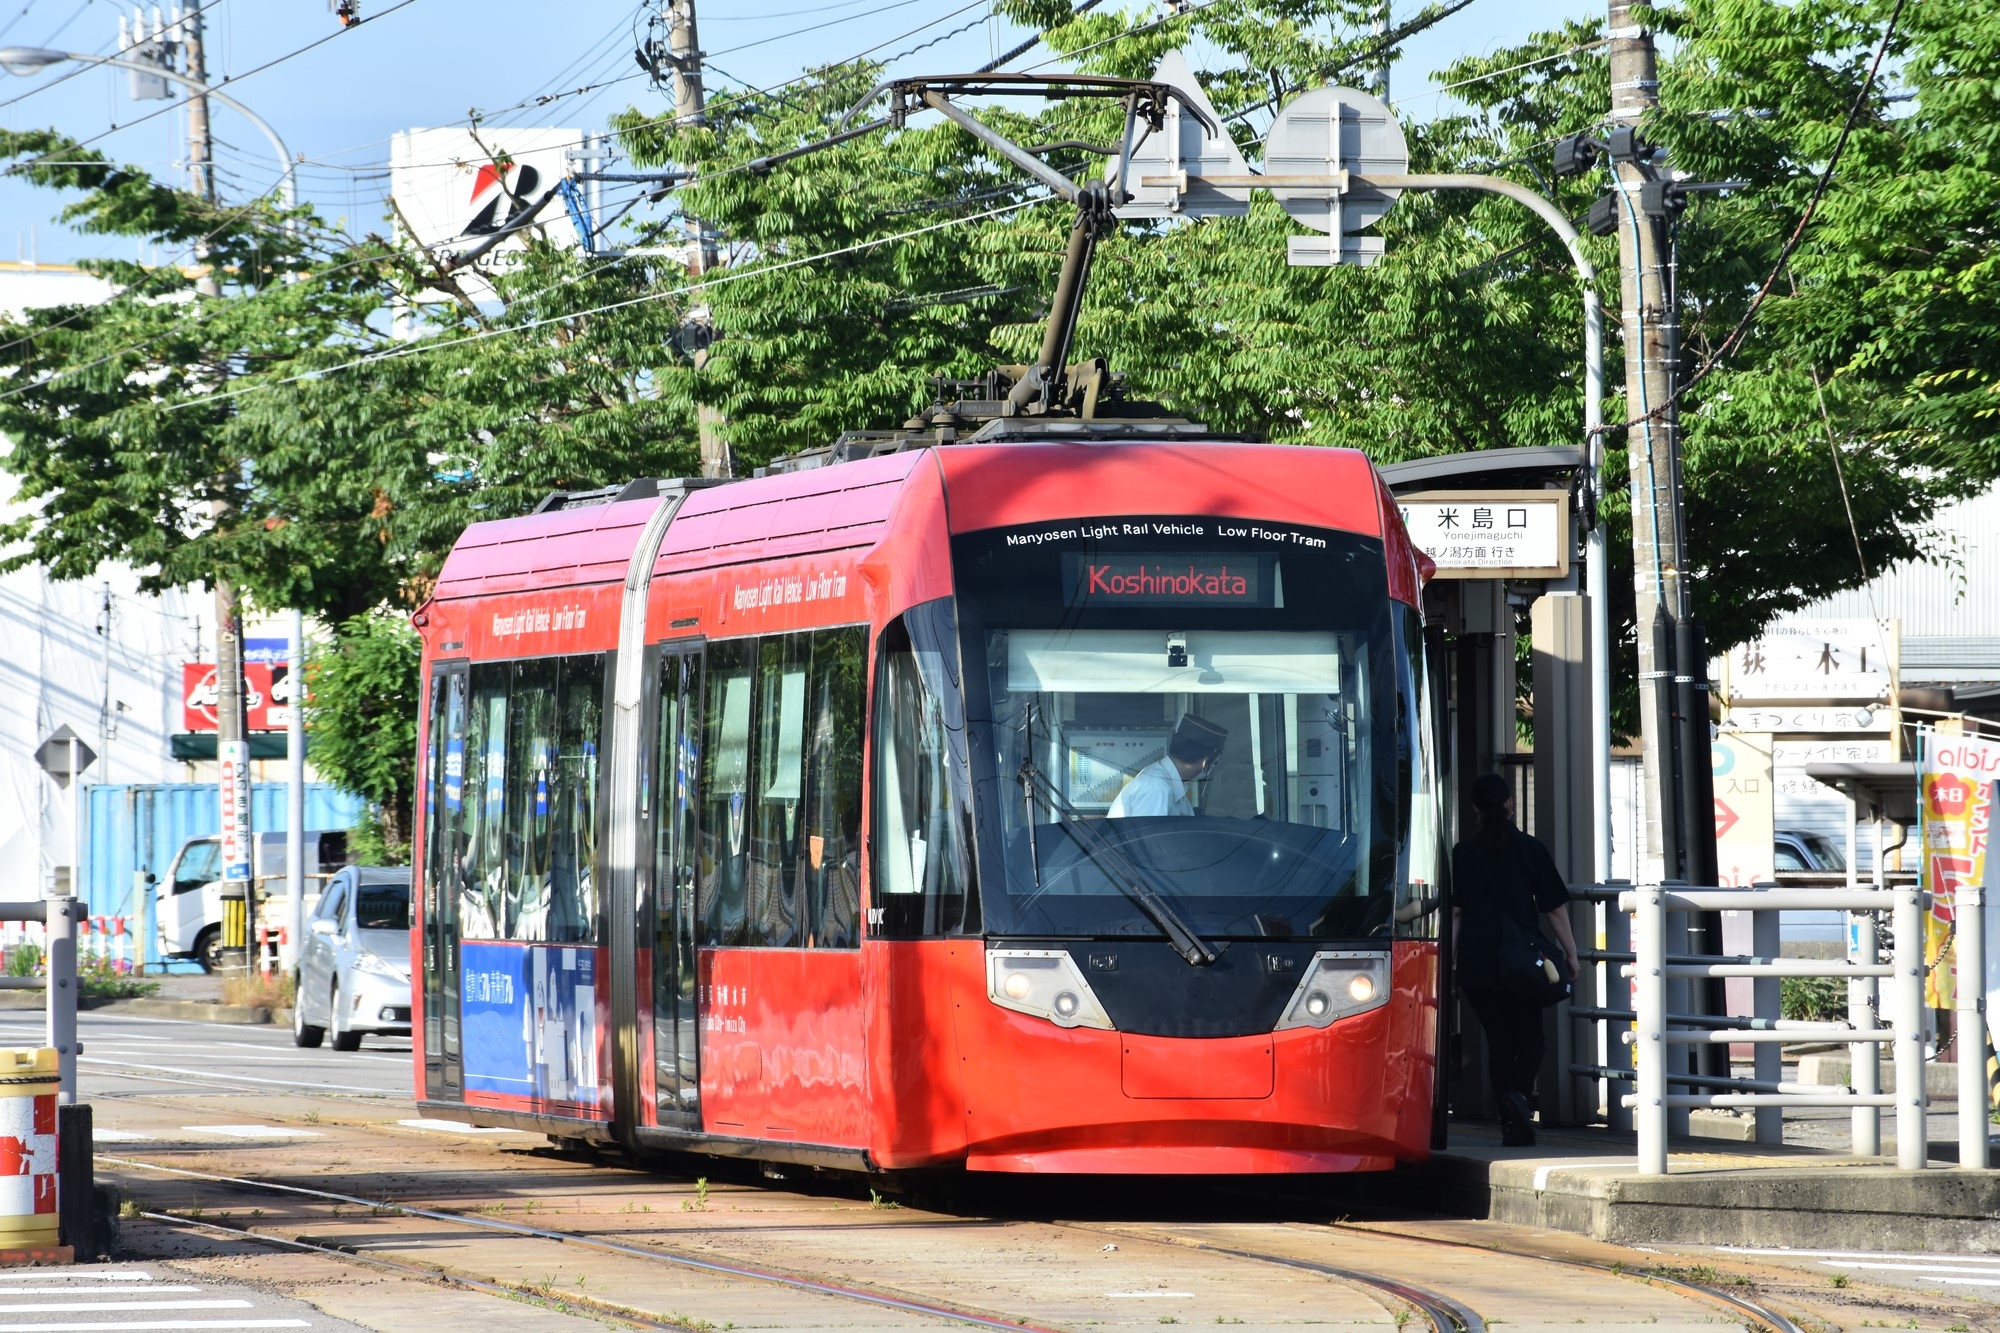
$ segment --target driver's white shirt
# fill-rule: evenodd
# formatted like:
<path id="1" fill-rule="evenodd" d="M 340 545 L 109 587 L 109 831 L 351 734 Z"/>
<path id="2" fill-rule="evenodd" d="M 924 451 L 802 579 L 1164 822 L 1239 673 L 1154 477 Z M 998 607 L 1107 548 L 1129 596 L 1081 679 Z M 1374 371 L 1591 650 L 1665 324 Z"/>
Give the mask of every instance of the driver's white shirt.
<path id="1" fill-rule="evenodd" d="M 1109 808 L 1108 817 L 1191 816 L 1194 812 L 1178 769 L 1170 755 L 1142 769 L 1125 785 Z"/>

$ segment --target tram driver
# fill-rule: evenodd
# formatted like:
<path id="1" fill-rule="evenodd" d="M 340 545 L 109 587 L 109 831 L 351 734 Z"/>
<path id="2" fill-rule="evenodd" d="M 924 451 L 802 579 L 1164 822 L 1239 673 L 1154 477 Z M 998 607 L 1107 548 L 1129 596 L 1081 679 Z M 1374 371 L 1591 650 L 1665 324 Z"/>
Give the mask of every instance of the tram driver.
<path id="1" fill-rule="evenodd" d="M 1194 815 L 1194 810 L 1187 794 L 1187 784 L 1204 776 L 1219 758 L 1229 735 L 1225 728 L 1189 712 L 1182 716 L 1164 756 L 1136 773 L 1119 793 L 1107 812 L 1109 818 Z"/>

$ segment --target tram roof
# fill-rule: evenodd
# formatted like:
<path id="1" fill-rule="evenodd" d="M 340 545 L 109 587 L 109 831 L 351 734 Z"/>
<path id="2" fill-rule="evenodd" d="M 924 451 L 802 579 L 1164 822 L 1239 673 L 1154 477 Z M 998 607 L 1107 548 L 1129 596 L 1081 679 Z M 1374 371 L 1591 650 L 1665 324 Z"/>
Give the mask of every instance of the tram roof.
<path id="1" fill-rule="evenodd" d="M 470 524 L 448 555 L 433 595 L 443 600 L 513 587 L 599 584 L 622 581 L 641 530 L 666 495 L 686 494 L 662 547 L 661 560 L 678 564 L 703 555 L 718 563 L 869 545 L 881 536 L 912 472 L 936 457 L 951 496 L 952 529 L 960 531 L 1047 519 L 1174 514 L 1254 517 L 1379 534 L 1386 492 L 1362 453 L 1345 449 L 1217 441 L 1055 441 L 1032 443 L 966 444 L 908 449 L 825 466 L 742 479 L 643 479 L 618 488 L 553 494 L 532 514 Z M 1117 504 L 1077 513 L 1078 495 L 1119 496 Z M 1141 448 L 1149 455 L 1143 472 L 1134 474 L 1131 464 Z"/>

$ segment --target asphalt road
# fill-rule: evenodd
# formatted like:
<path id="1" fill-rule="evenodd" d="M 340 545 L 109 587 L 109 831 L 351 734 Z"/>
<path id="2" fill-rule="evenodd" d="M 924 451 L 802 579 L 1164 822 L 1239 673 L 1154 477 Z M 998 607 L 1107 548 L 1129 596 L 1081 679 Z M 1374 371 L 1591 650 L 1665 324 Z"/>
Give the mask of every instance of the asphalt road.
<path id="1" fill-rule="evenodd" d="M 411 1100 L 413 1085 L 410 1042 L 400 1038 L 368 1038 L 360 1051 L 351 1053 L 296 1048 L 287 1029 L 112 1016 L 86 1011 L 78 1016 L 83 1047 L 78 1070 L 80 1099 L 99 1103 L 134 1097 L 226 1088 L 241 1097 L 274 1096 L 311 1092 L 345 1096 Z M 40 1014 L 24 1012 L 0 1019 L 0 1046 L 41 1046 L 45 1029 Z M 99 1144 L 115 1141 L 116 1133 L 100 1127 Z"/>

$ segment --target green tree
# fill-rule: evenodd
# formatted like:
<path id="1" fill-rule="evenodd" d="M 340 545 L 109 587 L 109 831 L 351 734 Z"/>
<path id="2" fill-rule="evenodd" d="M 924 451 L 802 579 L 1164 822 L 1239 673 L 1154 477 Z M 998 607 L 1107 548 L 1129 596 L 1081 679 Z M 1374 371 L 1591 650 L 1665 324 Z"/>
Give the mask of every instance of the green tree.
<path id="1" fill-rule="evenodd" d="M 108 302 L 35 310 L 0 328 L 0 430 L 13 444 L 4 461 L 31 505 L 0 534 L 16 544 L 5 565 L 43 564 L 58 577 L 87 578 L 105 560 L 138 566 L 149 591 L 227 576 L 265 609 L 296 607 L 338 624 L 381 605 L 420 603 L 458 532 L 477 517 L 521 513 L 553 489 L 586 488 L 647 473 L 687 471 L 692 413 L 675 370 L 680 313 L 655 259 L 601 264 L 536 243 L 497 281 L 497 300 L 480 307 L 444 299 L 431 261 L 375 235 L 348 237 L 304 210 L 284 219 L 262 202 L 225 209 L 111 163 L 51 132 L 0 136 L 0 153 L 37 184 L 85 191 L 62 215 L 89 233 L 142 237 L 169 249 L 203 243 L 222 294 L 200 295 L 196 270 L 101 260 L 84 265 L 117 286 Z M 425 337 L 411 344 L 391 330 L 392 313 L 421 312 Z"/>
<path id="2" fill-rule="evenodd" d="M 351 851 L 365 863 L 395 865 L 408 863 L 414 803 L 421 640 L 403 615 L 380 611 L 343 622 L 333 642 L 315 646 L 307 665 L 307 722 L 311 735 L 310 756 L 318 771 L 341 788 L 361 796 L 368 804 L 368 815 L 355 837 Z"/>
<path id="3" fill-rule="evenodd" d="M 1997 393 L 1989 218 L 2000 182 L 1988 92 L 2000 74 L 2000 20 L 1985 8 L 1906 6 L 1884 80 L 1872 89 L 1830 190 L 1740 347 L 1682 401 L 1695 601 L 1720 646 L 1918 549 L 1914 535 L 1937 505 L 2000 472 L 1990 424 Z M 1580 292 L 1560 243 L 1519 205 L 1477 194 L 1407 194 L 1381 225 L 1389 254 L 1375 269 L 1291 270 L 1283 260 L 1290 219 L 1261 194 L 1244 218 L 1125 227 L 1101 245 L 1075 354 L 1106 354 L 1137 390 L 1220 428 L 1364 449 L 1379 461 L 1581 438 Z M 830 68 L 805 85 L 726 100 L 703 129 L 629 120 L 625 139 L 642 160 L 698 164 L 708 176 L 680 202 L 737 244 L 731 282 L 704 293 L 723 335 L 695 393 L 724 409 L 733 446 L 747 460 L 824 443 L 845 426 L 889 427 L 929 399 L 931 374 L 963 375 L 1031 353 L 1070 213 L 954 128 L 919 123 L 763 171 L 742 164 L 827 134 L 878 71 Z M 1689 375 L 1723 344 L 1797 223 L 1856 99 L 1893 0 L 1688 0 L 1656 11 L 1672 38 L 1664 64 L 1665 108 L 1646 129 L 1680 167 L 1706 179 L 1748 182 L 1726 196 L 1700 196 L 1677 225 L 1680 305 Z M 1014 18 L 1054 24 L 1047 43 L 1093 73 L 1144 75 L 1170 45 L 1206 54 L 1201 80 L 1252 161 L 1271 107 L 1299 87 L 1357 77 L 1372 48 L 1356 5 L 1227 0 L 1167 22 L 1099 10 L 1065 22 L 1061 3 L 1015 0 Z M 1610 99 L 1597 23 L 1573 23 L 1441 71 L 1459 105 L 1429 121 L 1406 120 L 1414 171 L 1494 171 L 1543 190 L 1580 218 L 1603 182 L 1550 178 L 1554 140 L 1601 124 Z M 1116 110 L 1082 101 L 978 112 L 1023 143 L 1111 142 Z M 1631 570 L 1623 437 L 1612 435 L 1607 463 L 1618 610 L 1629 643 Z M 1619 384 L 1614 248 L 1593 240 L 1614 331 L 1609 380 Z M 1095 173 L 1103 159 L 1063 148 L 1045 155 L 1067 172 Z M 868 243 L 937 221 L 951 227 L 871 249 Z M 790 267 L 799 257 L 831 252 L 830 262 Z M 1614 395 L 1607 413 L 1637 415 Z"/>

